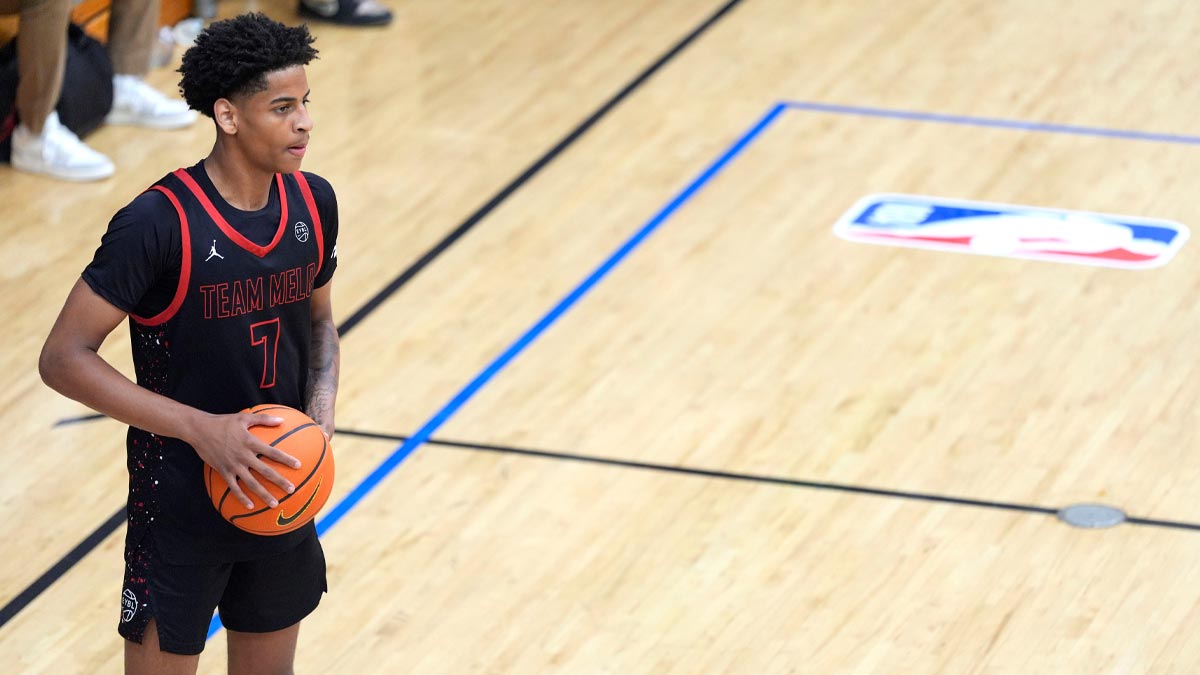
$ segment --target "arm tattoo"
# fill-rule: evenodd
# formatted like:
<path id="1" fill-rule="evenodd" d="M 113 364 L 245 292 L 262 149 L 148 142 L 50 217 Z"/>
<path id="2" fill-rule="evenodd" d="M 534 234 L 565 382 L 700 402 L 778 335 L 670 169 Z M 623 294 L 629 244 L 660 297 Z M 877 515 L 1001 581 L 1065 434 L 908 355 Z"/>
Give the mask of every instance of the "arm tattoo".
<path id="1" fill-rule="evenodd" d="M 332 435 L 334 430 L 334 408 L 338 386 L 340 355 L 339 339 L 336 328 L 332 321 L 322 321 L 313 324 L 306 398 L 306 409 L 309 415 L 327 434 Z"/>

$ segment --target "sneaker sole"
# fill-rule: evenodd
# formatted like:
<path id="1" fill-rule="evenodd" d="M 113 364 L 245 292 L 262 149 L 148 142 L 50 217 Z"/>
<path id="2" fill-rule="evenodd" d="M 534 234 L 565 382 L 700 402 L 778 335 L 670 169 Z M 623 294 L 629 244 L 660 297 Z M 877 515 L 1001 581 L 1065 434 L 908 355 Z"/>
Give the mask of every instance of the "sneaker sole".
<path id="1" fill-rule="evenodd" d="M 26 164 L 15 156 L 10 160 L 13 168 L 27 173 L 43 175 L 62 180 L 74 182 L 88 182 L 102 180 L 110 177 L 116 172 L 112 165 L 87 169 L 69 170 L 56 170 L 38 165 Z"/>
<path id="2" fill-rule="evenodd" d="M 146 127 L 148 128 L 169 130 L 186 128 L 192 124 L 197 118 L 196 112 L 190 110 L 183 114 L 160 117 L 144 117 L 123 111 L 113 110 L 106 118 L 106 123 L 113 125 L 122 125 Z"/>

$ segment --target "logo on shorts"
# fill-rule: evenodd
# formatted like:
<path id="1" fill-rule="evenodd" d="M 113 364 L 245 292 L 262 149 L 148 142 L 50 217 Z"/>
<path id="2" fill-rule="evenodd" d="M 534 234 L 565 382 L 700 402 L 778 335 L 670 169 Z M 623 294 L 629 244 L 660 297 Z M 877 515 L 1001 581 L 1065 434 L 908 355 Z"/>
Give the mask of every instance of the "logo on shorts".
<path id="1" fill-rule="evenodd" d="M 307 241 L 309 237 L 309 226 L 302 221 L 297 221 L 294 227 L 296 239 L 302 243 Z"/>
<path id="2" fill-rule="evenodd" d="M 122 592 L 122 622 L 128 622 L 132 620 L 138 609 L 139 604 L 133 591 L 127 588 Z"/>

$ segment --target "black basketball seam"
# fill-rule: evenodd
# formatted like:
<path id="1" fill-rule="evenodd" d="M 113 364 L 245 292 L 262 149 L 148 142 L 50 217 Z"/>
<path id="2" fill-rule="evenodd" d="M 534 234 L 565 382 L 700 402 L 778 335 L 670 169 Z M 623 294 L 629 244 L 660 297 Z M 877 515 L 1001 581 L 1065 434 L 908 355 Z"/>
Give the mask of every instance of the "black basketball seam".
<path id="1" fill-rule="evenodd" d="M 315 423 L 309 423 L 300 426 L 277 438 L 270 444 L 272 448 L 278 443 L 295 433 L 305 428 L 312 426 L 316 426 Z M 225 501 L 232 490 L 228 486 L 217 503 L 217 509 L 220 514 Z M 295 410 L 286 406 L 276 406 L 264 409 L 259 411 L 255 411 L 256 414 L 270 410 L 280 409 L 291 410 Z M 211 496 L 211 485 L 207 491 Z M 262 457 L 262 454 L 257 454 L 256 458 Z M 253 425 L 256 426 L 265 426 L 263 425 Z M 252 514 L 243 514 L 246 515 L 254 515 Z"/>
<path id="2" fill-rule="evenodd" d="M 279 501 L 279 506 L 270 508 L 264 508 L 256 512 L 232 516 L 229 518 L 229 522 L 238 519 L 261 514 L 279 507 L 289 498 L 300 492 L 300 488 L 304 486 L 316 473 L 322 462 L 324 455 L 324 450 L 313 471 L 296 489 L 292 494 L 287 495 Z M 252 533 L 271 534 L 278 532 L 273 530 L 266 530 L 256 529 L 254 530 L 245 530 Z M 281 533 L 285 533 L 292 530 L 286 530 Z M 314 491 L 313 499 L 316 493 Z M 302 524 L 296 527 L 302 527 Z M 306 519 L 305 523 L 309 522 Z"/>
<path id="3" fill-rule="evenodd" d="M 279 405 L 261 404 L 271 406 L 259 409 L 252 408 L 247 410 L 250 414 L 264 414 L 268 411 L 273 410 L 296 410 L 287 406 Z"/>
<path id="4" fill-rule="evenodd" d="M 270 443 L 270 447 L 276 447 L 276 445 L 292 435 L 309 427 L 317 426 L 315 423 L 311 422 L 299 426 L 278 437 Z"/>
<path id="5" fill-rule="evenodd" d="M 226 499 L 231 494 L 231 490 L 227 483 L 227 488 L 223 493 L 217 505 L 218 512 L 220 512 Z M 237 480 L 235 476 L 235 481 Z M 211 489 L 210 492 L 211 495 Z"/>
<path id="6" fill-rule="evenodd" d="M 235 520 L 258 515 L 281 505 L 289 499 L 299 493 L 301 488 L 305 486 L 317 472 L 323 462 L 328 446 L 328 442 L 322 433 L 323 448 L 312 470 L 299 485 L 295 486 L 295 490 L 290 494 L 285 495 L 283 498 L 279 499 L 276 507 L 265 507 L 253 512 L 232 516 L 228 519 L 231 523 Z M 304 427 L 299 427 L 292 432 L 298 431 Z M 275 442 L 277 442 L 284 439 L 282 437 Z M 317 426 L 314 424 L 304 426 Z"/>

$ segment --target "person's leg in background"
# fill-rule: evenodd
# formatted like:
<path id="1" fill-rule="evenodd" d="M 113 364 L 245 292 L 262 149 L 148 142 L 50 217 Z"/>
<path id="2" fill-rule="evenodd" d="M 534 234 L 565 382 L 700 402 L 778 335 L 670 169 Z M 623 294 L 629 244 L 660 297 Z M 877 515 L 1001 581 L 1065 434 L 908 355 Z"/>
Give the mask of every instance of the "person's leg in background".
<path id="1" fill-rule="evenodd" d="M 159 0 L 114 0 L 111 9 L 108 49 L 114 68 L 114 94 L 113 107 L 106 121 L 115 124 L 128 124 L 165 129 L 183 128 L 189 125 L 198 117 L 184 101 L 167 97 L 146 83 L 144 79 L 150 68 L 151 57 L 158 30 Z"/>
<path id="2" fill-rule="evenodd" d="M 18 87 L 15 104 L 20 124 L 13 130 L 11 162 L 14 168 L 69 180 L 96 180 L 113 175 L 113 165 L 109 159 L 86 145 L 73 133 L 60 123 L 55 109 L 60 97 L 66 60 L 66 37 L 71 0 L 0 0 L 0 13 L 20 13 L 18 39 Z"/>
<path id="3" fill-rule="evenodd" d="M 390 24 L 393 18 L 392 12 L 375 0 L 300 0 L 298 8 L 299 15 L 303 18 L 351 26 L 384 26 Z"/>
<path id="4" fill-rule="evenodd" d="M 18 60 L 20 71 L 16 101 L 18 116 L 33 133 L 40 134 L 47 116 L 54 110 L 60 95 L 66 60 L 66 29 L 69 20 L 70 0 L 18 0 L 15 4 L 20 15 L 18 47 Z"/>

